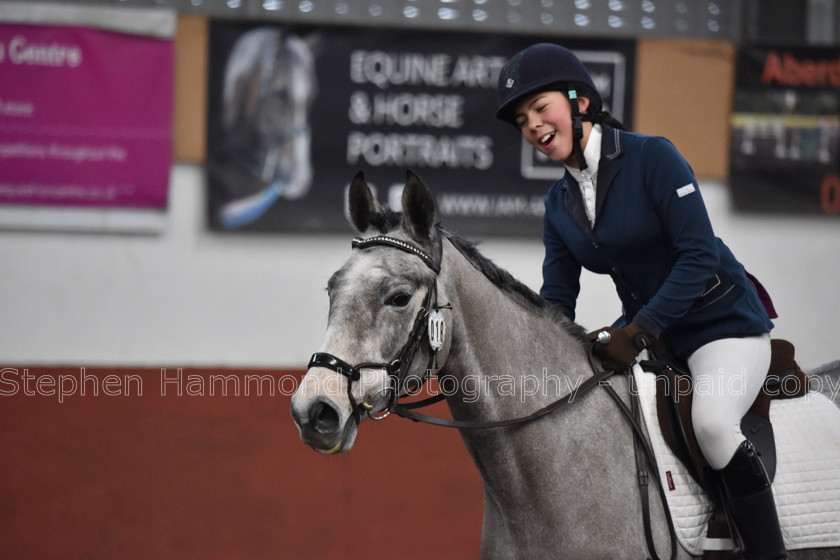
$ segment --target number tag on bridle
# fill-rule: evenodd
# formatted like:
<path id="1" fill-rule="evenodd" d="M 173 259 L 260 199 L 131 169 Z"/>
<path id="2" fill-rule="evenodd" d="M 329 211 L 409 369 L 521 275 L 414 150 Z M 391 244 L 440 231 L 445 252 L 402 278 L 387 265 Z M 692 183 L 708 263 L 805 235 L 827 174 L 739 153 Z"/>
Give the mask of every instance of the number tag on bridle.
<path id="1" fill-rule="evenodd" d="M 442 348 L 445 336 L 445 323 L 442 314 L 439 309 L 435 309 L 430 314 L 428 320 L 428 336 L 430 345 L 433 351 L 436 352 Z"/>

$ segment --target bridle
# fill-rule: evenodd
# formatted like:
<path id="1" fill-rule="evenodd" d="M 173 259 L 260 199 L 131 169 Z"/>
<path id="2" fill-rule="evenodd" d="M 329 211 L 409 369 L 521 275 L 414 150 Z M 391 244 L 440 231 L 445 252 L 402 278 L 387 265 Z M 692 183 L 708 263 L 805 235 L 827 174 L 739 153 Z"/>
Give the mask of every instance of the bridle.
<path id="1" fill-rule="evenodd" d="M 419 257 L 435 274 L 422 304 L 416 315 L 406 342 L 390 362 L 367 361 L 352 365 L 330 353 L 324 352 L 313 353 L 307 368 L 322 367 L 334 371 L 347 378 L 347 393 L 352 410 L 353 417 L 357 424 L 361 421 L 362 410 L 372 419 L 382 419 L 393 411 L 399 398 L 416 392 L 437 368 L 437 352 L 442 344 L 445 328 L 439 310 L 450 308 L 449 305 L 438 306 L 436 302 L 437 298 L 437 278 L 440 272 L 440 265 L 427 252 L 412 244 L 390 236 L 380 235 L 367 238 L 353 238 L 352 248 L 362 250 L 377 246 L 391 247 Z M 352 391 L 353 385 L 361 379 L 362 369 L 382 369 L 388 374 L 389 385 L 376 394 L 386 391 L 390 394 L 383 414 L 379 416 L 374 415 L 372 403 L 365 401 L 357 403 Z M 407 373 L 424 338 L 429 340 L 430 348 L 429 359 L 423 376 L 415 386 L 405 388 Z M 401 395 L 402 389 L 407 392 Z"/>
<path id="2" fill-rule="evenodd" d="M 422 400 L 404 404 L 397 404 L 401 398 L 416 393 L 437 368 L 437 354 L 445 328 L 439 313 L 440 309 L 452 309 L 449 305 L 437 306 L 437 278 L 440 272 L 440 265 L 424 250 L 408 242 L 384 234 L 367 238 L 354 238 L 351 245 L 355 250 L 378 246 L 387 246 L 417 256 L 435 273 L 435 277 L 416 316 L 406 342 L 390 362 L 367 361 L 352 365 L 328 352 L 319 352 L 312 355 L 307 368 L 322 367 L 339 373 L 347 379 L 347 395 L 351 406 L 353 417 L 358 425 L 363 410 L 371 419 L 381 420 L 392 413 L 413 420 L 451 428 L 470 429 L 481 429 L 505 427 L 534 421 L 572 403 L 576 397 L 604 383 L 615 372 L 602 370 L 590 353 L 590 364 L 596 373 L 581 384 L 578 390 L 526 416 L 503 420 L 483 422 L 463 421 L 432 417 L 414 411 L 442 400 L 446 396 L 441 394 Z M 387 405 L 379 417 L 373 413 L 373 404 L 366 401 L 358 403 L 352 393 L 353 384 L 360 380 L 362 369 L 384 369 L 389 379 L 389 384 L 374 396 L 386 391 L 390 394 Z M 423 376 L 416 385 L 401 392 L 414 357 L 424 337 L 428 332 L 431 350 L 428 363 Z"/>
<path id="3" fill-rule="evenodd" d="M 572 404 L 576 397 L 596 387 L 604 387 L 628 421 L 633 432 L 646 544 L 653 559 L 658 559 L 652 533 L 647 488 L 650 469 L 659 481 L 658 471 L 652 450 L 641 427 L 637 401 L 633 401 L 634 410 L 630 410 L 611 386 L 609 379 L 615 372 L 604 370 L 589 351 L 589 361 L 595 374 L 582 383 L 578 390 L 526 416 L 503 420 L 483 422 L 462 421 L 433 417 L 418 413 L 413 410 L 442 400 L 445 396 L 441 395 L 402 405 L 398 404 L 399 399 L 417 392 L 437 368 L 437 352 L 441 346 L 445 327 L 438 311 L 452 306 L 437 306 L 437 281 L 441 266 L 424 250 L 408 242 L 385 235 L 352 239 L 352 249 L 365 249 L 377 246 L 391 247 L 418 257 L 436 274 L 418 311 L 406 342 L 390 362 L 363 362 L 352 365 L 328 352 L 319 352 L 312 355 L 308 367 L 323 367 L 339 373 L 347 379 L 347 393 L 356 425 L 360 423 L 362 410 L 372 419 L 382 419 L 392 413 L 413 420 L 451 428 L 468 429 L 488 429 L 506 427 L 531 422 Z M 390 395 L 383 414 L 375 416 L 371 402 L 357 403 L 352 393 L 353 384 L 361 379 L 362 369 L 384 369 L 389 377 L 389 384 L 379 392 L 388 391 Z M 415 387 L 408 388 L 404 394 L 400 392 L 419 346 L 429 332 L 430 351 L 429 360 L 423 376 Z M 672 560 L 677 556 L 677 538 L 661 482 L 658 486 L 668 525 Z"/>

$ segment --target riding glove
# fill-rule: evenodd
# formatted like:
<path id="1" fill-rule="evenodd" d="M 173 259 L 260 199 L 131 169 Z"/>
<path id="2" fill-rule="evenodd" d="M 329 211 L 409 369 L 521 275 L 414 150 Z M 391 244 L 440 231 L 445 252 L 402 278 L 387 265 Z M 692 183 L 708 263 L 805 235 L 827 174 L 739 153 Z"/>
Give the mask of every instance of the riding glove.
<path id="1" fill-rule="evenodd" d="M 650 347 L 654 338 L 645 333 L 636 323 L 632 322 L 622 328 L 610 327 L 605 327 L 589 334 L 589 339 L 594 342 L 593 352 L 600 360 L 605 369 L 616 371 L 624 371 L 632 365 L 640 352 Z M 609 338 L 603 335 L 599 336 L 603 332 L 609 333 Z"/>

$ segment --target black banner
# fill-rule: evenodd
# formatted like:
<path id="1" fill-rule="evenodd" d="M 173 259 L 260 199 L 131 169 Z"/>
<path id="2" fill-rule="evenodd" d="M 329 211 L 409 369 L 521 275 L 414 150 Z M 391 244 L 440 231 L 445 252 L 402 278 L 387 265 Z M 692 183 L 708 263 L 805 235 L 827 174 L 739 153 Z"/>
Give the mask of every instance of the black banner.
<path id="1" fill-rule="evenodd" d="M 208 133 L 209 222 L 214 229 L 227 231 L 318 232 L 349 231 L 345 216 L 345 188 L 359 169 L 376 190 L 379 200 L 397 207 L 407 167 L 419 173 L 435 194 L 440 216 L 446 228 L 471 235 L 540 235 L 544 195 L 552 180 L 562 175 L 562 167 L 538 158 L 514 128 L 495 119 L 497 75 L 507 58 L 540 39 L 558 41 L 575 51 L 590 71 L 608 110 L 631 127 L 634 42 L 564 40 L 479 34 L 342 27 L 260 26 L 218 21 L 211 24 Z"/>
<path id="2" fill-rule="evenodd" d="M 748 47 L 739 49 L 734 107 L 731 123 L 730 154 L 730 183 L 736 208 L 743 211 L 774 213 L 819 214 L 840 214 L 840 48 L 792 48 Z"/>

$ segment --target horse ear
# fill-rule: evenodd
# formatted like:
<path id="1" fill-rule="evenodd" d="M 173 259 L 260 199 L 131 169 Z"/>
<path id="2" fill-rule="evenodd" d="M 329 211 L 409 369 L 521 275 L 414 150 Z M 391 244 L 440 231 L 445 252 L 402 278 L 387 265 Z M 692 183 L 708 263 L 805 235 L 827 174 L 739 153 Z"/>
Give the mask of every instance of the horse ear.
<path id="1" fill-rule="evenodd" d="M 301 38 L 307 46 L 310 52 L 315 56 L 322 54 L 322 37 L 318 34 L 312 33 Z"/>
<path id="2" fill-rule="evenodd" d="M 379 206 L 366 182 L 362 171 L 358 171 L 351 183 L 348 196 L 348 204 L 351 224 L 362 234 L 371 226 L 371 215 L 379 210 Z"/>
<path id="3" fill-rule="evenodd" d="M 407 174 L 407 180 L 402 197 L 402 205 L 406 224 L 418 239 L 429 239 L 435 223 L 436 212 L 434 199 L 430 191 L 417 174 L 408 169 Z"/>

